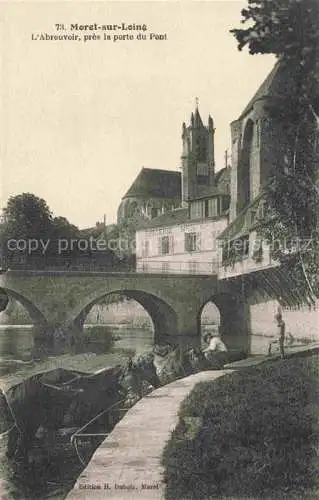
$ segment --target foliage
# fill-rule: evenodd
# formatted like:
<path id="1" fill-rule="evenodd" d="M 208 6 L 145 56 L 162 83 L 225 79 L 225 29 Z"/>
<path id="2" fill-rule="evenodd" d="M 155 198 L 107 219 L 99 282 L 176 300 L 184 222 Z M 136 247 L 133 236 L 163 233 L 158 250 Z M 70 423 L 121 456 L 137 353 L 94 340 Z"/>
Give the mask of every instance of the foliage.
<path id="1" fill-rule="evenodd" d="M 79 268 L 92 265 L 96 268 L 110 268 L 118 264 L 119 260 L 111 249 L 107 248 L 104 250 L 96 249 L 95 235 L 89 233 L 84 236 L 75 225 L 71 224 L 65 217 L 58 216 L 54 217 L 46 201 L 30 193 L 24 193 L 11 197 L 3 211 L 4 222 L 0 234 L 0 243 L 7 267 L 20 267 L 20 257 L 26 266 L 45 267 L 65 265 L 69 268 L 75 263 Z M 20 240 L 18 250 L 8 246 L 9 240 Z M 29 247 L 23 248 L 24 244 L 29 245 L 33 239 L 31 251 Z"/>
<path id="2" fill-rule="evenodd" d="M 248 8 L 242 10 L 243 22 L 250 25 L 245 29 L 231 29 L 238 42 L 239 51 L 247 45 L 251 54 L 262 53 L 272 53 L 279 57 L 279 63 L 290 76 L 290 87 L 283 99 L 271 102 L 268 106 L 268 115 L 272 125 L 281 127 L 285 143 L 285 154 L 273 168 L 272 176 L 265 190 L 270 210 L 267 217 L 257 228 L 270 245 L 275 240 L 283 242 L 280 246 L 272 249 L 272 257 L 290 268 L 294 288 L 301 290 L 306 303 L 314 302 L 319 293 L 318 222 L 318 201 L 319 187 L 318 183 L 319 147 L 319 56 L 319 2 L 315 0 L 248 0 Z M 288 239 L 298 241 L 294 252 L 287 250 L 285 243 Z M 312 243 L 306 247 L 305 243 L 310 239 Z"/>
<path id="3" fill-rule="evenodd" d="M 248 0 L 248 8 L 243 9 L 241 13 L 243 17 L 242 23 L 252 23 L 247 29 L 234 29 L 230 31 L 236 36 L 239 44 L 238 47 L 241 51 L 247 44 L 251 54 L 262 53 L 262 54 L 269 53 L 280 55 L 284 54 L 292 58 L 299 57 L 309 57 L 310 53 L 315 49 L 318 39 L 318 23 L 319 8 L 317 0 Z"/>
<path id="4" fill-rule="evenodd" d="M 179 412 L 179 423 L 165 449 L 163 459 L 165 468 L 166 498 L 175 500 L 221 498 L 301 498 L 315 487 L 315 451 L 318 438 L 315 432 L 317 401 L 316 397 L 318 368 L 314 357 L 276 361 L 227 375 L 213 382 L 199 383 L 184 401 Z"/>
<path id="5" fill-rule="evenodd" d="M 20 195 L 10 197 L 5 208 L 4 207 L 3 214 L 5 223 L 4 232 L 6 237 L 20 239 L 35 238 L 46 238 L 50 233 L 52 226 L 52 214 L 45 200 L 30 193 L 23 193 Z"/>

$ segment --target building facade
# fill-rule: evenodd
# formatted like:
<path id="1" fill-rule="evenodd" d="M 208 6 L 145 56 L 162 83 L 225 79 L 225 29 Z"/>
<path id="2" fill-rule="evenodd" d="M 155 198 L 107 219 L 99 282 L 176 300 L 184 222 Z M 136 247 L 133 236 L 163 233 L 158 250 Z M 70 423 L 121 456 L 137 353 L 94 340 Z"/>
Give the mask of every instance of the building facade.
<path id="1" fill-rule="evenodd" d="M 164 212 L 159 216 L 140 225 L 136 233 L 136 267 L 138 271 L 143 272 L 205 274 L 217 274 L 219 253 L 217 246 L 217 238 L 227 226 L 230 195 L 230 169 L 226 167 L 215 174 L 214 145 L 214 132 L 213 119 L 209 117 L 207 127 L 203 123 L 197 107 L 191 115 L 189 126 L 183 123 L 182 128 L 182 142 L 183 146 L 181 160 L 182 173 L 181 178 L 181 189 L 182 207 Z"/>
<path id="2" fill-rule="evenodd" d="M 220 256 L 221 263 L 219 277 L 223 279 L 244 274 L 278 265 L 271 258 L 269 246 L 261 240 L 255 228 L 259 218 L 263 219 L 268 209 L 263 194 L 263 188 L 270 180 L 276 169 L 281 168 L 286 160 L 287 148 L 286 134 L 284 124 L 274 117 L 269 106 L 278 103 L 284 99 L 292 85 L 293 76 L 287 67 L 282 65 L 280 60 L 275 66 L 241 114 L 238 119 L 231 123 L 232 156 L 231 171 L 229 225 L 220 236 L 221 246 L 223 250 Z"/>

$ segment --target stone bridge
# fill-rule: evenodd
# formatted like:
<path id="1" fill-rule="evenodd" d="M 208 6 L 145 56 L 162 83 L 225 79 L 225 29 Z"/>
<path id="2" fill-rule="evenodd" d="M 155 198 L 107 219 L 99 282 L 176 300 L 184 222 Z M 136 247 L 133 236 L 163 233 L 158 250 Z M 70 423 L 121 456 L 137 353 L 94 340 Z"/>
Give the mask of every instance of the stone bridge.
<path id="1" fill-rule="evenodd" d="M 226 281 L 218 281 L 216 276 L 154 274 L 86 272 L 58 271 L 7 271 L 0 275 L 0 286 L 8 295 L 23 304 L 35 323 L 49 329 L 61 327 L 66 331 L 81 331 L 86 317 L 91 308 L 102 298 L 112 293 L 119 293 L 140 303 L 148 313 L 153 321 L 155 342 L 168 342 L 178 344 L 198 345 L 200 341 L 200 318 L 203 307 L 210 301 L 215 303 L 220 312 L 221 332 L 225 341 L 229 346 L 249 350 L 249 308 L 245 299 L 234 284 Z"/>

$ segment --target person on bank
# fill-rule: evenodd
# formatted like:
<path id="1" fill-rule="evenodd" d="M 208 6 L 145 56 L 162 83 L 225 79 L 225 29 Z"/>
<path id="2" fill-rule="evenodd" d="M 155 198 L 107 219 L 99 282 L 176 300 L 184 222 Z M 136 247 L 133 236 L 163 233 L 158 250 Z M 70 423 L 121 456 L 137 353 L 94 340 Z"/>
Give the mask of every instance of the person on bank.
<path id="1" fill-rule="evenodd" d="M 271 355 L 272 345 L 275 344 L 279 344 L 280 355 L 283 360 L 285 356 L 284 353 L 285 331 L 285 323 L 280 313 L 275 314 L 276 328 L 276 336 L 277 338 L 269 343 L 268 354 L 269 355 Z"/>
<path id="2" fill-rule="evenodd" d="M 207 345 L 208 346 L 202 350 L 203 354 L 204 352 L 205 357 L 209 358 L 210 353 L 221 352 L 227 352 L 227 348 L 225 344 L 223 342 L 220 337 L 220 333 L 218 332 L 208 332 L 204 337 L 204 341 Z"/>

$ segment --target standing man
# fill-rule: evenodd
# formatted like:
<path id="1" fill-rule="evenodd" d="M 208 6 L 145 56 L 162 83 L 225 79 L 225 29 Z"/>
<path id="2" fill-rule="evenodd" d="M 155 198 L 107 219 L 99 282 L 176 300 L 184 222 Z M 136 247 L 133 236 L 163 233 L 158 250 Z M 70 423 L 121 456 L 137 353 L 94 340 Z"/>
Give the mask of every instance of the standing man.
<path id="1" fill-rule="evenodd" d="M 272 344 L 277 343 L 279 344 L 280 355 L 283 360 L 285 356 L 284 353 L 285 331 L 285 322 L 283 321 L 281 313 L 277 313 L 275 316 L 275 320 L 277 324 L 276 331 L 277 329 L 276 340 L 269 343 L 268 355 L 271 355 L 271 352 Z"/>

